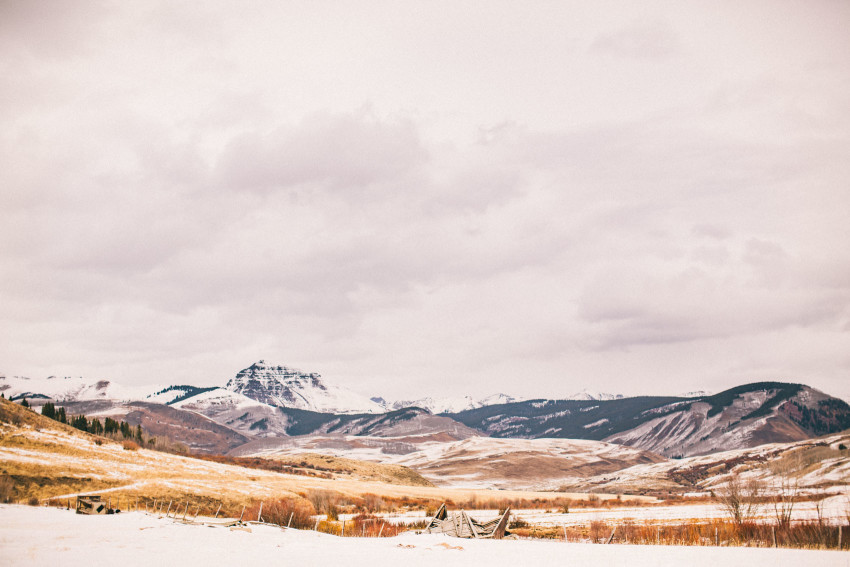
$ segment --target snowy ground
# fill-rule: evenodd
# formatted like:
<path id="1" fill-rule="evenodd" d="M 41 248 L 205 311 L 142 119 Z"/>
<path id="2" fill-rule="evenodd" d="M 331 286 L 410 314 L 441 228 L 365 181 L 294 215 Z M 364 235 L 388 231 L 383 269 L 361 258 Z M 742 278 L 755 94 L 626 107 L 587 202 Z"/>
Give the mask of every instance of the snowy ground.
<path id="1" fill-rule="evenodd" d="M 508 566 L 569 564 L 587 566 L 626 566 L 631 567 L 672 565 L 694 567 L 744 566 L 749 567 L 850 566 L 850 552 L 814 551 L 774 549 L 573 544 L 553 541 L 472 541 L 433 535 L 407 534 L 392 538 L 342 538 L 309 531 L 285 530 L 274 527 L 253 525 L 250 532 L 225 528 L 184 525 L 142 513 L 127 513 L 111 516 L 79 516 L 70 511 L 49 508 L 0 505 L 0 565 L 96 565 L 119 564 L 123 567 L 159 565 L 264 565 L 272 562 L 289 565 L 342 565 L 349 567 L 392 565 L 442 567 L 479 565 Z"/>
<path id="2" fill-rule="evenodd" d="M 527 509 L 513 510 L 512 515 L 516 518 L 537 526 L 568 526 L 587 525 L 593 521 L 600 520 L 610 523 L 621 523 L 628 520 L 637 523 L 649 522 L 655 524 L 676 524 L 691 520 L 729 519 L 728 513 L 722 506 L 712 503 L 697 503 L 665 506 L 661 505 L 634 507 L 588 508 L 574 508 L 567 514 L 539 509 Z M 846 524 L 850 511 L 850 496 L 838 495 L 829 498 L 825 501 L 821 512 L 823 521 L 833 525 Z M 814 501 L 795 503 L 791 516 L 793 521 L 811 521 L 819 519 Z M 394 524 L 419 522 L 426 519 L 424 511 L 412 511 L 404 513 L 385 513 L 377 514 Z M 772 522 L 776 520 L 773 506 L 765 503 L 756 510 L 756 520 Z M 498 510 L 488 510 L 468 510 L 469 514 L 479 521 L 485 521 L 498 517 Z M 340 519 L 350 520 L 354 514 L 340 514 Z"/>

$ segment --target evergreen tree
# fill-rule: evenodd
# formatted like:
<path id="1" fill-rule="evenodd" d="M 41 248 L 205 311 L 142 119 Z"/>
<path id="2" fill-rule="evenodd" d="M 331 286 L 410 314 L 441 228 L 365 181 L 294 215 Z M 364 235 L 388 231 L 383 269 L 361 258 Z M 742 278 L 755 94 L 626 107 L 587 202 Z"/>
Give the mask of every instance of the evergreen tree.
<path id="1" fill-rule="evenodd" d="M 139 443 L 143 443 L 143 432 L 140 424 L 136 426 L 135 434 L 135 438 Z"/>
<path id="2" fill-rule="evenodd" d="M 100 435 L 104 432 L 104 428 L 99 419 L 94 418 L 90 421 L 89 428 L 89 432 L 96 435 Z"/>
<path id="3" fill-rule="evenodd" d="M 56 419 L 56 412 L 55 405 L 51 402 L 47 402 L 42 406 L 41 413 L 42 415 L 51 419 Z"/>
<path id="4" fill-rule="evenodd" d="M 122 421 L 120 424 L 120 430 L 122 435 L 124 439 L 131 438 L 133 435 L 132 430 L 127 422 Z"/>
<path id="5" fill-rule="evenodd" d="M 56 415 L 56 420 L 66 425 L 67 421 L 66 411 L 64 407 L 61 407 L 57 410 Z"/>
<path id="6" fill-rule="evenodd" d="M 87 418 L 83 414 L 73 418 L 71 425 L 76 428 L 82 431 L 88 431 L 89 426 Z"/>
<path id="7" fill-rule="evenodd" d="M 25 397 L 22 399 L 21 406 L 28 408 L 30 407 L 30 406 Z"/>
<path id="8" fill-rule="evenodd" d="M 118 432 L 118 425 L 117 421 L 111 418 L 107 417 L 104 424 L 104 434 L 110 434 Z"/>

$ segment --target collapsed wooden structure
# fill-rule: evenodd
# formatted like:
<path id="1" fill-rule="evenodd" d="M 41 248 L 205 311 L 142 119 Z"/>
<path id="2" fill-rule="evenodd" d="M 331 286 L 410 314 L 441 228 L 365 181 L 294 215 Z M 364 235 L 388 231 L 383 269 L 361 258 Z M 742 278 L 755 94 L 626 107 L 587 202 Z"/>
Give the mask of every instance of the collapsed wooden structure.
<path id="1" fill-rule="evenodd" d="M 103 501 L 100 495 L 79 495 L 76 500 L 76 513 L 79 514 L 95 515 L 106 514 L 113 514 L 117 511 L 107 506 L 107 503 Z"/>
<path id="2" fill-rule="evenodd" d="M 485 538 L 500 539 L 507 535 L 507 525 L 511 509 L 506 510 L 500 517 L 484 522 L 480 522 L 474 519 L 464 511 L 456 512 L 449 512 L 443 503 L 426 529 L 426 533 L 441 533 L 455 537 L 483 539 Z"/>

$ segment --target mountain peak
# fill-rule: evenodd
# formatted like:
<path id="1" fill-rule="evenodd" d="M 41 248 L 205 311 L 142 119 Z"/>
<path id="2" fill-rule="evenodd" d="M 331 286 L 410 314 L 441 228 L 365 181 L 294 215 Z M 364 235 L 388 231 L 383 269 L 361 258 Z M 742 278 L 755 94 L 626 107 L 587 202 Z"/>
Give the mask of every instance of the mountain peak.
<path id="1" fill-rule="evenodd" d="M 228 381 L 225 388 L 265 404 L 323 412 L 350 413 L 358 412 L 365 413 L 373 413 L 383 411 L 379 405 L 365 397 L 340 387 L 326 385 L 319 373 L 309 373 L 285 366 L 269 364 L 262 359 L 247 368 L 243 369 L 233 378 Z"/>

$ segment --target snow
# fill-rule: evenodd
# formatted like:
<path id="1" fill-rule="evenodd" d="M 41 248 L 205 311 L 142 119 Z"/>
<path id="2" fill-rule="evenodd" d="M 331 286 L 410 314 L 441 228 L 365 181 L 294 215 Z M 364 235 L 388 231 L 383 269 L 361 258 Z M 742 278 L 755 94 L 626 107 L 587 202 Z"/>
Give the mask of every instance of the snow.
<path id="1" fill-rule="evenodd" d="M 266 404 L 325 413 L 384 413 L 384 408 L 367 397 L 342 387 L 325 383 L 318 373 L 306 373 L 296 369 L 279 365 L 267 364 L 263 359 L 240 372 L 226 384 L 225 389 L 239 393 Z"/>
<path id="2" fill-rule="evenodd" d="M 385 402 L 384 407 L 388 410 L 395 410 L 407 407 L 419 407 L 427 410 L 434 414 L 451 413 L 458 413 L 467 410 L 493 405 L 512 403 L 523 400 L 503 393 L 498 393 L 481 398 L 474 398 L 469 395 L 458 397 L 427 397 L 409 400 L 400 400 L 389 404 Z"/>
<path id="3" fill-rule="evenodd" d="M 583 391 L 574 394 L 566 398 L 567 400 L 584 401 L 604 401 L 622 399 L 624 396 L 620 394 L 614 394 L 598 392 L 586 389 L 581 390 Z"/>
<path id="4" fill-rule="evenodd" d="M 122 386 L 108 380 L 94 380 L 81 377 L 52 377 L 35 379 L 19 376 L 0 376 L 0 390 L 3 390 L 7 398 L 23 395 L 29 396 L 36 395 L 46 396 L 56 401 L 79 401 L 103 399 L 124 400 L 142 400 L 149 393 L 153 386 L 135 387 Z"/>
<path id="5" fill-rule="evenodd" d="M 47 508 L 0 505 L 0 565 L 98 565 L 119 564 L 123 567 L 178 564 L 187 566 L 284 564 L 291 565 L 343 565 L 350 567 L 393 565 L 443 567 L 478 565 L 501 566 L 573 564 L 589 566 L 655 567 L 660 566 L 716 567 L 720 565 L 745 565 L 751 567 L 850 566 L 850 554 L 834 551 L 699 547 L 600 545 L 533 540 L 465 540 L 446 536 L 409 533 L 390 538 L 343 538 L 310 531 L 288 530 L 266 525 L 250 524 L 250 531 L 185 524 L 143 513 L 133 512 L 109 516 L 79 516 L 70 511 Z"/>
<path id="6" fill-rule="evenodd" d="M 205 411 L 217 409 L 240 410 L 260 406 L 270 409 L 274 409 L 270 405 L 259 402 L 239 393 L 233 392 L 224 388 L 215 388 L 215 389 L 202 392 L 196 395 L 173 404 L 172 407 L 200 412 L 205 414 Z"/>

